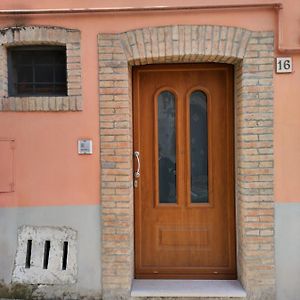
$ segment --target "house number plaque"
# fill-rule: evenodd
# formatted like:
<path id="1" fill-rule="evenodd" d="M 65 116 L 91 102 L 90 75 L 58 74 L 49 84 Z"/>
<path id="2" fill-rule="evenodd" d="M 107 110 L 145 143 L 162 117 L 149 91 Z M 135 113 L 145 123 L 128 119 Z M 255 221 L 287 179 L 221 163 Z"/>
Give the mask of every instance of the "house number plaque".
<path id="1" fill-rule="evenodd" d="M 276 60 L 276 73 L 291 73 L 293 68 L 292 67 L 292 58 L 290 57 L 277 57 Z"/>

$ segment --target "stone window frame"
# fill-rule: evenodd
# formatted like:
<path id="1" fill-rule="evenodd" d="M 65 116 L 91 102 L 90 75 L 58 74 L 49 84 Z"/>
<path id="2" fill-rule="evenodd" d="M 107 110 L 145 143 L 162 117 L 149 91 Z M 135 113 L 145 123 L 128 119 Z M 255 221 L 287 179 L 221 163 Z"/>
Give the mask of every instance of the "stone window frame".
<path id="1" fill-rule="evenodd" d="M 81 34 L 79 30 L 48 26 L 22 26 L 18 27 L 9 27 L 0 29 L 0 111 L 20 112 L 47 111 L 82 111 L 81 63 L 81 52 L 80 48 Z M 67 96 L 38 96 L 10 97 L 8 94 L 8 71 L 7 48 L 11 46 L 66 46 L 67 86 Z"/>
<path id="2" fill-rule="evenodd" d="M 143 28 L 121 33 L 102 33 L 98 35 L 99 61 L 100 145 L 101 179 L 102 284 L 103 299 L 130 298 L 130 291 L 134 273 L 134 244 L 133 175 L 132 158 L 133 151 L 132 96 L 131 67 L 138 65 L 164 63 L 183 63 L 220 62 L 234 65 L 235 123 L 235 164 L 236 170 L 235 185 L 237 252 L 237 263 L 238 279 L 246 290 L 248 299 L 275 299 L 274 226 L 274 186 L 273 101 L 274 35 L 272 31 L 251 31 L 243 28 L 211 25 L 175 25 L 170 26 Z"/>

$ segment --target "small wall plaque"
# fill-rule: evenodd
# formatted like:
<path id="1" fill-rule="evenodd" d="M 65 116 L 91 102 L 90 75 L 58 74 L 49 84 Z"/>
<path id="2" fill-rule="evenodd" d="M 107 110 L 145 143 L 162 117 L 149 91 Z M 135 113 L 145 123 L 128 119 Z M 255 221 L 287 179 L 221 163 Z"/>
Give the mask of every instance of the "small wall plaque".
<path id="1" fill-rule="evenodd" d="M 293 69 L 292 62 L 292 58 L 290 57 L 277 57 L 276 60 L 276 73 L 291 73 Z"/>
<path id="2" fill-rule="evenodd" d="M 88 155 L 93 153 L 92 144 L 92 140 L 86 139 L 81 139 L 79 140 L 78 141 L 78 154 L 84 154 Z"/>

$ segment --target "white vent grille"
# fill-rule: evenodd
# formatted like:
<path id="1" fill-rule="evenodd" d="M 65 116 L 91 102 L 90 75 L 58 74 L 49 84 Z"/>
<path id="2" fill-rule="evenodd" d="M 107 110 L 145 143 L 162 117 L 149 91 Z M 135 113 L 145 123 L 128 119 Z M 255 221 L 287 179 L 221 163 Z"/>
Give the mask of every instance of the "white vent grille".
<path id="1" fill-rule="evenodd" d="M 13 273 L 12 280 L 13 282 L 34 284 L 58 284 L 75 283 L 77 276 L 77 261 L 76 257 L 77 237 L 77 232 L 71 228 L 65 227 L 55 227 L 23 226 L 18 229 L 18 244 L 15 262 L 15 267 Z"/>

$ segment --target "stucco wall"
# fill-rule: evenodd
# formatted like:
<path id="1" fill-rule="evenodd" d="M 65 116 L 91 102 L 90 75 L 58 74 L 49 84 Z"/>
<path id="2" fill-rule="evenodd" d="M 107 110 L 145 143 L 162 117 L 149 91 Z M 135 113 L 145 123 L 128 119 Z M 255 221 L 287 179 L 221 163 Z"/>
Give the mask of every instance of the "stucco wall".
<path id="1" fill-rule="evenodd" d="M 99 119 L 99 81 L 97 37 L 98 33 L 117 33 L 139 28 L 181 24 L 203 24 L 233 26 L 255 31 L 272 31 L 277 32 L 275 11 L 271 9 L 251 10 L 200 11 L 104 14 L 54 15 L 32 15 L 8 17 L 0 16 L 0 28 L 18 25 L 47 25 L 78 29 L 81 33 L 81 59 L 83 112 L 0 112 L 0 138 L 15 139 L 15 191 L 11 193 L 0 193 L 1 238 L 0 278 L 8 282 L 11 275 L 17 236 L 17 226 L 26 224 L 72 226 L 84 234 L 86 240 L 79 243 L 80 251 L 81 276 L 75 288 L 83 291 L 87 288 L 100 291 L 100 248 L 98 239 L 100 235 L 100 218 L 96 212 L 100 199 Z M 274 75 L 274 134 L 275 152 L 274 156 L 275 170 L 275 199 L 277 203 L 275 219 L 276 231 L 277 286 L 278 300 L 293 299 L 298 293 L 299 283 L 295 280 L 287 282 L 287 278 L 281 275 L 288 271 L 299 276 L 296 254 L 299 246 L 292 240 L 300 235 L 297 211 L 289 202 L 300 202 L 299 170 L 300 166 L 300 120 L 299 115 L 300 105 L 298 100 L 300 91 L 300 54 L 293 54 L 294 73 L 286 75 Z M 299 26 L 300 7 L 297 0 L 283 0 L 283 41 L 287 47 L 299 47 Z M 1 0 L 0 9 L 33 8 L 83 7 L 82 1 L 78 0 L 47 0 L 40 2 L 33 0 L 21 1 Z M 107 6 L 178 5 L 183 3 L 178 0 L 119 1 L 100 1 L 103 7 Z M 78 156 L 77 151 L 77 138 L 92 138 L 94 146 L 94 154 L 90 156 Z M 188 5 L 238 3 L 233 1 L 215 0 L 188 0 L 183 4 Z M 87 7 L 100 7 L 99 1 L 89 0 L 83 4 Z M 93 252 L 89 261 L 90 269 L 83 266 L 83 257 L 89 256 L 91 250 Z M 91 271 L 96 273 L 94 281 L 88 281 L 83 277 Z M 286 251 L 291 254 L 292 259 L 287 260 Z M 93 207 L 92 211 L 86 212 L 86 206 Z M 250 3 L 264 3 L 259 0 L 254 0 Z M 86 238 L 92 238 L 93 233 L 94 237 L 92 242 Z M 288 203 L 284 207 L 279 203 Z M 90 222 L 86 223 L 85 216 Z"/>
<path id="2" fill-rule="evenodd" d="M 99 159 L 97 155 L 81 158 L 76 153 L 76 142 L 79 137 L 88 137 L 94 140 L 94 153 L 98 153 L 98 109 L 97 92 L 98 88 L 97 51 L 97 34 L 101 32 L 119 32 L 142 27 L 175 24 L 208 24 L 234 26 L 246 28 L 250 30 L 276 30 L 276 19 L 274 11 L 269 9 L 258 10 L 212 11 L 205 12 L 197 11 L 192 12 L 113 14 L 96 15 L 56 16 L 42 16 L 0 17 L 1 27 L 12 26 L 18 24 L 25 25 L 40 24 L 79 29 L 82 34 L 82 71 L 83 113 L 57 113 L 53 114 L 37 113 L 31 114 L 9 113 L 1 113 L 0 126 L 0 136 L 16 138 L 16 192 L 9 194 L 1 194 L 0 199 L 0 206 L 12 206 L 77 204 L 82 203 L 94 204 L 99 202 Z M 300 166 L 300 159 L 298 153 L 300 146 L 299 130 L 294 130 L 299 126 L 297 93 L 299 92 L 299 74 L 296 70 L 293 74 L 285 75 L 274 75 L 275 107 L 275 193 L 277 202 L 297 202 L 300 198 L 300 189 L 298 185 L 297 172 Z M 284 41 L 286 45 L 291 46 L 297 45 L 298 40 L 297 23 L 297 17 L 300 13 L 300 9 L 293 0 L 283 1 Z M 32 0 L 20 3 L 5 0 L 0 2 L 0 8 L 29 8 L 73 6 L 79 5 L 80 1 L 70 1 L 63 4 L 58 1 L 44 1 L 38 5 Z M 295 71 L 300 65 L 300 55 L 293 55 Z M 85 5 L 94 7 L 100 5 L 97 1 L 90 1 Z M 167 1 L 152 1 L 150 5 L 160 4 L 171 4 Z M 234 3 L 231 1 L 209 1 L 209 4 L 220 3 Z M 137 1 L 126 1 L 126 5 L 138 6 Z M 191 0 L 184 4 L 200 4 Z M 101 5 L 109 6 L 108 0 Z M 67 181 L 62 188 L 61 181 Z M 144 1 L 145 6 L 151 2 Z M 172 1 L 173 5 L 181 3 Z M 116 7 L 119 2 L 113 2 Z M 30 137 L 26 134 L 30 131 Z M 258 3 L 263 1 L 252 1 Z"/>

